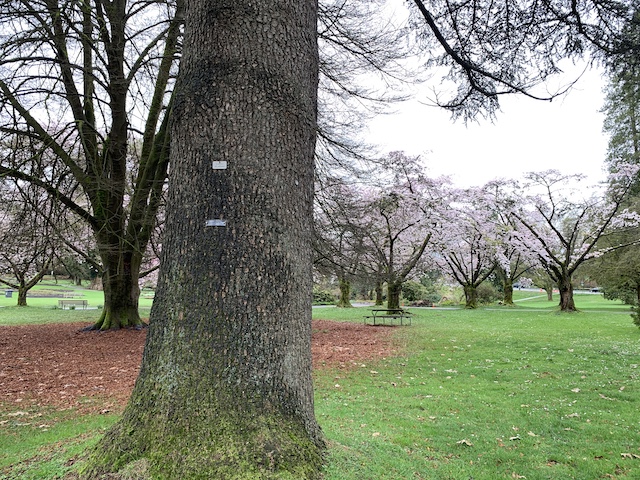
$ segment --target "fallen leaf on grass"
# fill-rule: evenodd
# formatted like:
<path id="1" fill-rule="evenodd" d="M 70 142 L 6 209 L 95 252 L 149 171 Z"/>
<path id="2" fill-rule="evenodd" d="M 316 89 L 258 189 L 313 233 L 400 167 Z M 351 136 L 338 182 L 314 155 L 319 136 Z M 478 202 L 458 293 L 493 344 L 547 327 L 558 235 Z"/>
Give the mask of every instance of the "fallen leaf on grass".
<path id="1" fill-rule="evenodd" d="M 599 393 L 600 398 L 607 400 L 614 401 L 615 401 L 615 399 L 608 397 L 604 396 L 606 395 L 600 394 Z"/>
<path id="2" fill-rule="evenodd" d="M 513 472 L 511 476 L 512 478 L 517 479 L 526 479 L 526 476 L 520 475 L 515 472 Z"/>
<path id="3" fill-rule="evenodd" d="M 473 443 L 466 439 L 464 439 L 457 442 L 455 443 L 459 445 L 469 446 L 473 446 Z"/>
<path id="4" fill-rule="evenodd" d="M 575 388 L 570 391 L 574 393 L 579 393 L 581 391 L 580 388 Z"/>
<path id="5" fill-rule="evenodd" d="M 640 455 L 635 454 L 631 453 L 621 453 L 621 457 L 623 458 L 634 459 L 640 459 Z"/>

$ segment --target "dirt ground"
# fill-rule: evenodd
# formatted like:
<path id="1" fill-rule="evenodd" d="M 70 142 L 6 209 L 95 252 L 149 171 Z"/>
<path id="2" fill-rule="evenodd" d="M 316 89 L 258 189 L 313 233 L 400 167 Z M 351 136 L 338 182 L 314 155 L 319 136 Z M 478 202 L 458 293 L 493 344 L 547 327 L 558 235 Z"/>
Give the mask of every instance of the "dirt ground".
<path id="1" fill-rule="evenodd" d="M 50 406 L 57 408 L 76 408 L 83 412 L 94 411 L 106 412 L 120 409 L 127 401 L 137 376 L 147 331 L 84 332 L 80 329 L 86 325 L 75 323 L 9 327 L 0 327 L 0 402 L 12 404 L 21 409 L 29 405 Z M 369 360 L 391 356 L 394 352 L 394 346 L 390 335 L 394 328 L 318 320 L 313 322 L 312 351 L 314 369 L 333 367 L 338 368 L 349 368 Z"/>

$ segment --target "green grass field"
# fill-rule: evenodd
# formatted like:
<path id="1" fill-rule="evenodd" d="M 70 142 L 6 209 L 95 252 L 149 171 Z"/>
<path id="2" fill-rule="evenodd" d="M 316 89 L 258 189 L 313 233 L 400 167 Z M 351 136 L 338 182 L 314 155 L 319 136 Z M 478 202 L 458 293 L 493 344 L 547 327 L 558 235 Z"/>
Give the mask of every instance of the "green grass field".
<path id="1" fill-rule="evenodd" d="M 517 307 L 492 307 L 475 310 L 426 308 L 416 310 L 412 325 L 393 329 L 401 355 L 362 364 L 351 370 L 332 369 L 315 371 L 316 414 L 326 436 L 329 448 L 325 473 L 325 480 L 408 479 L 494 480 L 499 479 L 640 479 L 640 330 L 632 324 L 628 307 L 604 300 L 601 295 L 578 295 L 576 301 L 581 313 L 560 315 L 542 292 L 516 292 Z M 14 405 L 4 405 L 0 408 L 0 478 L 23 479 L 61 478 L 76 467 L 68 461 L 96 441 L 97 436 L 117 418 L 113 416 L 73 416 L 73 412 L 39 411 L 20 412 Z M 360 322 L 369 308 L 341 309 L 331 307 L 314 309 L 313 318 Z M 70 321 L 79 311 L 64 311 Z"/>
<path id="2" fill-rule="evenodd" d="M 17 292 L 13 292 L 10 298 L 5 295 L 6 287 L 0 287 L 0 326 L 7 325 L 79 322 L 90 322 L 97 321 L 100 316 L 104 300 L 103 292 L 76 286 L 67 281 L 60 281 L 56 283 L 52 281 L 46 281 L 39 284 L 29 291 L 30 295 L 27 299 L 27 307 L 17 307 Z M 68 296 L 64 298 L 87 300 L 89 306 L 86 310 L 79 308 L 72 310 L 58 308 L 58 300 L 62 299 L 63 293 Z M 139 301 L 141 316 L 148 317 L 152 302 L 152 295 L 145 291 Z"/>

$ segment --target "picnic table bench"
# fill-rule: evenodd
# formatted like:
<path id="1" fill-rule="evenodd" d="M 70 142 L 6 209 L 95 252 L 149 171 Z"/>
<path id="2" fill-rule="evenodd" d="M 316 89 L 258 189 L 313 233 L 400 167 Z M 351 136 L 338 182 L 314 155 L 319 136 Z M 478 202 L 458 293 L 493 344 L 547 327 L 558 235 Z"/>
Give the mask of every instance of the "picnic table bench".
<path id="1" fill-rule="evenodd" d="M 86 309 L 88 305 L 88 301 L 87 300 L 77 299 L 72 300 L 68 299 L 60 299 L 62 300 L 58 300 L 58 307 L 64 310 L 66 305 L 68 307 L 75 306 L 73 307 L 80 306 L 84 309 Z"/>
<path id="2" fill-rule="evenodd" d="M 394 309 L 383 308 L 379 309 L 371 309 L 371 315 L 364 316 L 364 322 L 366 323 L 368 319 L 373 319 L 373 325 L 376 325 L 376 321 L 381 321 L 381 325 L 385 323 L 386 319 L 390 319 L 392 325 L 394 319 L 399 319 L 402 326 L 404 321 L 404 320 L 408 320 L 408 324 L 411 325 L 411 319 L 413 314 L 403 309 Z"/>

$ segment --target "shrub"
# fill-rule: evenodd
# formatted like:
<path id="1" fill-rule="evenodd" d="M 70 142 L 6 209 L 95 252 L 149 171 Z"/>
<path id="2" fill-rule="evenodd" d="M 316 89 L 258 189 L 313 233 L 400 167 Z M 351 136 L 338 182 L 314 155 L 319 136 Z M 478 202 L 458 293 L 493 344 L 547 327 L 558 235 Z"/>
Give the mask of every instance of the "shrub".
<path id="1" fill-rule="evenodd" d="M 412 304 L 419 306 L 425 305 L 428 306 L 439 303 L 443 297 L 437 290 L 435 284 L 426 285 L 422 282 L 408 281 L 402 285 L 402 294 L 404 299 Z"/>
<path id="2" fill-rule="evenodd" d="M 501 295 L 495 287 L 491 284 L 487 282 L 484 282 L 477 287 L 476 291 L 477 295 L 478 303 L 483 304 L 490 304 L 495 302 L 501 299 Z"/>
<path id="3" fill-rule="evenodd" d="M 335 303 L 336 299 L 334 295 L 330 291 L 315 289 L 314 287 L 313 292 L 313 304 L 328 304 Z"/>
<path id="4" fill-rule="evenodd" d="M 407 281 L 402 284 L 402 295 L 404 299 L 410 302 L 414 302 L 418 300 L 423 300 L 427 293 L 427 289 L 423 285 L 418 282 L 412 281 Z"/>

